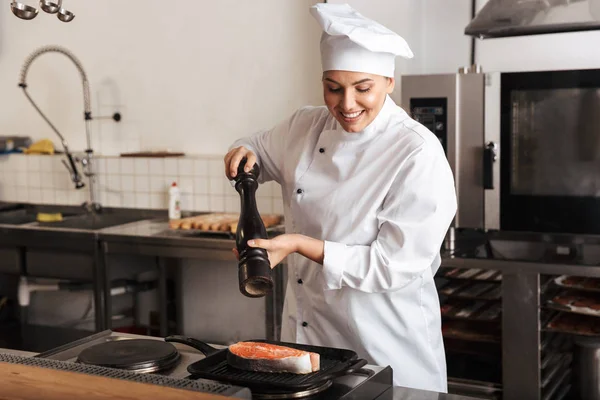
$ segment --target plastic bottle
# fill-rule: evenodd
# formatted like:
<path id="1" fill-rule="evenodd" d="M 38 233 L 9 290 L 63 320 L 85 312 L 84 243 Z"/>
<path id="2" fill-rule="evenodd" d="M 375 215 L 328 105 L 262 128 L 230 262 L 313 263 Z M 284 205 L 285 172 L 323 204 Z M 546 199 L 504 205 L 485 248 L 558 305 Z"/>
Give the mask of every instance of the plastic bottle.
<path id="1" fill-rule="evenodd" d="M 32 139 L 28 137 L 12 136 L 0 136 L 0 153 L 4 154 L 5 153 L 11 153 L 21 151 L 25 148 L 29 147 L 32 143 Z"/>
<path id="2" fill-rule="evenodd" d="M 168 211 L 169 215 L 169 219 L 173 220 L 181 218 L 181 196 L 179 188 L 174 181 L 169 189 L 169 209 Z"/>

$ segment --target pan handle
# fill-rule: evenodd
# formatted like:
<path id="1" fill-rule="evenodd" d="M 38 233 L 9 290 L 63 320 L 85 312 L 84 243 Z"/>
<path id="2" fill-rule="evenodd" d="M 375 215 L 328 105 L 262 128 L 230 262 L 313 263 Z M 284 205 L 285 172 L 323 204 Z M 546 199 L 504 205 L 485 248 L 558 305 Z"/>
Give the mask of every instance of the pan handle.
<path id="1" fill-rule="evenodd" d="M 172 335 L 164 338 L 165 342 L 175 342 L 184 344 L 189 346 L 201 352 L 206 356 L 208 356 L 218 352 L 222 350 L 214 348 L 206 343 L 196 339 L 189 337 L 177 335 Z"/>
<path id="2" fill-rule="evenodd" d="M 333 369 L 326 374 L 319 376 L 319 380 L 322 381 L 329 380 L 358 371 L 368 363 L 366 359 L 359 359 L 352 361 L 350 365 L 348 366 L 341 365 Z"/>
<path id="3" fill-rule="evenodd" d="M 354 373 L 359 370 L 363 367 L 368 364 L 368 361 L 364 359 L 357 359 L 350 367 L 344 370 L 345 374 L 349 374 Z"/>

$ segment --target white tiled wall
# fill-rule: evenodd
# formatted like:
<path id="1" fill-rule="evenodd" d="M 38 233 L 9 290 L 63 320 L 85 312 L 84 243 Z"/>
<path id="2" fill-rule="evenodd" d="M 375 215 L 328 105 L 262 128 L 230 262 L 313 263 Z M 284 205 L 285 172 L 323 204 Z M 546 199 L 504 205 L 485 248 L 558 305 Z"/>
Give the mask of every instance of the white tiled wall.
<path id="1" fill-rule="evenodd" d="M 239 195 L 225 177 L 222 156 L 187 156 L 170 158 L 143 158 L 95 157 L 99 198 L 102 205 L 112 207 L 166 209 L 168 201 L 168 189 L 172 182 L 177 182 L 182 194 L 182 206 L 183 210 L 238 212 L 240 204 Z M 61 156 L 11 154 L 0 156 L 0 201 L 17 201 L 44 204 L 80 204 L 88 200 L 89 192 L 87 187 L 76 191 L 68 173 L 61 161 L 65 157 Z M 260 186 L 257 192 L 258 209 L 262 213 L 283 213 L 280 188 L 278 184 L 270 182 Z"/>

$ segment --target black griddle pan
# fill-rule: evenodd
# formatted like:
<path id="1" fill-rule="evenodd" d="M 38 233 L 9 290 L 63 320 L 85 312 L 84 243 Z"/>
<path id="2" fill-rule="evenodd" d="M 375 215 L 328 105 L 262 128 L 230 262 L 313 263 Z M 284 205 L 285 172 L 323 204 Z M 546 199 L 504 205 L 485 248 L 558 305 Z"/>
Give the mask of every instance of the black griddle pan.
<path id="1" fill-rule="evenodd" d="M 250 340 L 252 341 L 284 346 L 320 354 L 320 370 L 309 374 L 273 373 L 248 371 L 235 368 L 228 364 L 227 359 L 228 349 L 217 349 L 196 339 L 182 336 L 168 336 L 164 341 L 182 343 L 190 346 L 205 354 L 206 358 L 189 365 L 187 371 L 196 378 L 207 379 L 247 387 L 254 392 L 272 392 L 276 390 L 287 391 L 298 391 L 305 390 L 322 385 L 328 381 L 358 370 L 368 363 L 365 359 L 358 359 L 357 353 L 351 350 L 265 340 Z"/>

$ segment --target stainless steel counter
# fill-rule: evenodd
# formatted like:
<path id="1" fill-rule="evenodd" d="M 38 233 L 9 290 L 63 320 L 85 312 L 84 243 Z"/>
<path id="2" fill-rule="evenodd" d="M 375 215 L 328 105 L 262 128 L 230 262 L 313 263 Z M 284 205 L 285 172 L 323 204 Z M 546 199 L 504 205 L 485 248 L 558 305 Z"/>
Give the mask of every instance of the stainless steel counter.
<path id="1" fill-rule="evenodd" d="M 381 398 L 383 399 L 404 400 L 473 400 L 478 398 L 473 397 L 469 397 L 458 395 L 447 394 L 418 390 L 399 387 L 393 387 L 390 394 L 386 392 Z"/>
<path id="2" fill-rule="evenodd" d="M 0 354 L 8 354 L 20 356 L 25 357 L 30 357 L 34 356 L 39 353 L 10 349 L 0 348 Z"/>
<path id="3" fill-rule="evenodd" d="M 160 219 L 146 220 L 108 228 L 97 231 L 98 237 L 103 243 L 103 249 L 108 252 L 147 255 L 157 255 L 166 257 L 187 258 L 201 258 L 207 260 L 236 261 L 231 249 L 236 245 L 233 235 L 227 234 L 218 234 L 210 235 L 188 231 L 174 231 L 169 229 L 167 218 Z M 600 259 L 566 259 L 549 255 L 547 251 L 561 245 L 560 243 L 543 243 L 545 256 L 537 256 L 531 259 L 517 255 L 488 256 L 471 254 L 461 255 L 442 253 L 443 265 L 447 267 L 493 269 L 508 273 L 533 272 L 541 274 L 569 274 L 594 277 L 600 277 Z M 518 238 L 522 244 L 526 238 Z M 597 245 L 600 252 L 600 241 Z"/>
<path id="4" fill-rule="evenodd" d="M 133 249 L 135 254 L 182 258 L 200 258 L 205 260 L 226 261 L 236 261 L 235 257 L 231 251 L 235 244 L 234 236 L 227 232 L 210 234 L 191 231 L 169 229 L 167 218 L 146 220 L 108 228 L 98 231 L 98 237 L 102 241 L 104 250 L 113 253 L 131 253 Z"/>
<path id="5" fill-rule="evenodd" d="M 194 259 L 204 261 L 223 261 L 231 263 L 232 268 L 236 268 L 237 261 L 232 251 L 235 246 L 234 236 L 229 233 L 217 233 L 211 234 L 169 229 L 167 217 L 158 219 L 146 220 L 105 229 L 98 231 L 98 236 L 102 251 L 105 255 L 118 254 L 131 254 L 155 257 L 159 276 L 159 294 L 161 335 L 166 336 L 166 287 L 165 278 L 171 265 L 178 265 L 178 260 L 185 259 Z M 280 319 L 283 303 L 285 280 L 285 272 L 283 268 L 275 268 L 272 273 L 275 284 L 275 290 L 264 298 L 266 313 L 266 338 L 275 340 L 278 336 L 281 324 Z M 109 257 L 104 257 L 104 282 L 110 282 L 110 272 Z M 110 296 L 105 296 L 105 310 L 111 310 Z M 105 320 L 109 318 L 107 313 Z"/>

